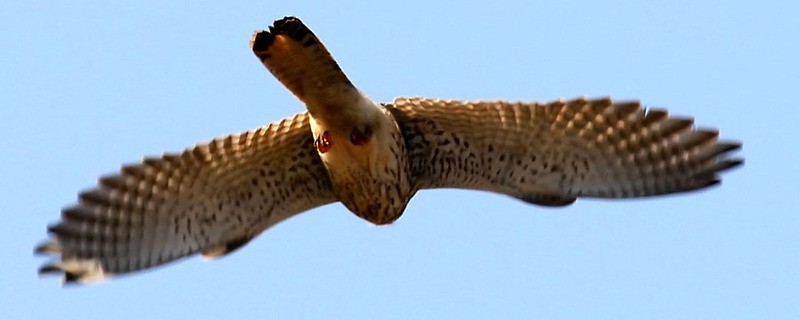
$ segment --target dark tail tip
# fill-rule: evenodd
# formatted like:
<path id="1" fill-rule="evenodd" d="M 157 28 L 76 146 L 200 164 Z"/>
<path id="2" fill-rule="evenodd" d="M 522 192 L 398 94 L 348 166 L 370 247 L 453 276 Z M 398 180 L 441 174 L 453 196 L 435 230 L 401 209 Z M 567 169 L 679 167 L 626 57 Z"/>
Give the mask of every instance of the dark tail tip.
<path id="1" fill-rule="evenodd" d="M 268 31 L 257 31 L 254 35 L 251 44 L 251 49 L 256 52 L 266 51 L 269 47 L 274 41 L 274 35 Z"/>
<path id="2" fill-rule="evenodd" d="M 270 31 L 275 35 L 282 34 L 286 35 L 295 40 L 299 41 L 303 39 L 310 31 L 304 24 L 301 20 L 293 16 L 288 16 L 274 22 L 272 27 L 270 27 Z"/>
<path id="3" fill-rule="evenodd" d="M 276 21 L 270 26 L 268 31 L 264 30 L 255 32 L 251 41 L 251 49 L 256 52 L 266 51 L 274 41 L 276 35 L 285 34 L 295 39 L 300 39 L 309 31 L 300 20 L 292 16 L 288 16 Z"/>

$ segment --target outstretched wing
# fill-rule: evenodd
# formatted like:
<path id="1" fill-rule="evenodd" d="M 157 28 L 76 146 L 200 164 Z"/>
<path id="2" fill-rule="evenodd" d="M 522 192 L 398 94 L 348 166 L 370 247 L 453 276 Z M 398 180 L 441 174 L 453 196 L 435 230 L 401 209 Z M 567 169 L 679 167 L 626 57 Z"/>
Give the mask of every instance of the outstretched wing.
<path id="1" fill-rule="evenodd" d="M 258 129 L 214 140 L 187 150 L 181 154 L 166 154 L 159 158 L 147 158 L 141 164 L 123 167 L 119 174 L 101 178 L 96 188 L 80 194 L 78 205 L 63 210 L 61 222 L 48 228 L 54 238 L 36 248 L 38 252 L 62 255 L 59 261 L 43 266 L 40 273 L 63 272 L 65 282 L 85 282 L 123 273 L 154 267 L 179 258 L 199 253 L 212 257 L 223 255 L 242 246 L 265 229 L 300 212 L 335 201 L 328 176 L 314 148 L 307 112 Z"/>
<path id="2" fill-rule="evenodd" d="M 398 98 L 388 108 L 393 112 L 404 134 L 418 188 L 468 188 L 503 193 L 538 205 L 559 206 L 571 204 L 579 197 L 619 198 L 648 196 L 690 191 L 704 188 L 719 182 L 718 173 L 741 164 L 743 160 L 726 158 L 729 152 L 741 148 L 739 143 L 719 142 L 717 130 L 694 129 L 692 119 L 671 117 L 663 110 L 644 110 L 638 102 L 614 103 L 609 99 L 558 101 L 545 104 L 503 102 L 467 102 L 413 98 Z"/>

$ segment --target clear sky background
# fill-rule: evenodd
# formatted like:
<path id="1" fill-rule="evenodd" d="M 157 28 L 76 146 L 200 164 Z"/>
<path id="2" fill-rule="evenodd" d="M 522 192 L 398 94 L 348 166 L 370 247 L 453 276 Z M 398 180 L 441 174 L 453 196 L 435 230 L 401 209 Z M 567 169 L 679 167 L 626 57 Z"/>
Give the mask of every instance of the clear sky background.
<path id="1" fill-rule="evenodd" d="M 337 319 L 411 318 L 776 319 L 800 318 L 800 207 L 797 203 L 800 66 L 800 7 L 792 1 L 500 1 L 460 2 L 407 1 L 379 5 L 378 1 L 269 1 L 256 4 L 213 1 L 137 1 L 113 5 L 111 1 L 5 1 L 0 4 L 0 209 L 0 319 L 332 318 Z M 698 193 L 643 200 L 612 201 L 582 200 L 562 210 L 531 206 L 505 196 L 476 191 L 446 190 L 420 192 L 411 202 L 402 218 L 391 226 L 373 227 L 337 204 L 312 210 L 273 227 L 237 253 L 212 263 L 196 258 L 93 286 L 62 288 L 57 277 L 38 278 L 35 271 L 46 259 L 32 255 L 33 246 L 46 238 L 46 225 L 58 220 L 61 208 L 75 202 L 77 192 L 93 186 L 98 177 L 149 155 L 178 151 L 214 137 L 254 128 L 304 110 L 303 106 L 263 68 L 247 47 L 252 32 L 286 15 L 298 15 L 320 37 L 355 84 L 377 101 L 389 101 L 397 96 L 544 101 L 582 96 L 641 100 L 648 106 L 666 107 L 674 114 L 694 116 L 700 126 L 719 127 L 723 138 L 743 141 L 746 166 L 725 175 L 722 186 Z"/>

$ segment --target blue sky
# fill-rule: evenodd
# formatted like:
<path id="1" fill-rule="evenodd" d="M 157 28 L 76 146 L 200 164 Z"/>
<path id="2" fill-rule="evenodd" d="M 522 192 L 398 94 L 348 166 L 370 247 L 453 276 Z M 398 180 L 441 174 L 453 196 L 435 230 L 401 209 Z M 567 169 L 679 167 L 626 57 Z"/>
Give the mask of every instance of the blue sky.
<path id="1" fill-rule="evenodd" d="M 7 1 L 0 4 L 0 141 L 4 151 L 0 161 L 0 241 L 5 244 L 0 256 L 0 319 L 299 318 L 371 319 L 376 318 L 582 318 L 607 319 L 746 318 L 772 319 L 800 317 L 800 211 L 795 200 L 798 177 L 797 93 L 800 83 L 798 5 L 785 1 L 518 1 L 487 1 L 472 3 L 405 1 L 396 3 L 321 1 L 252 4 L 190 1 L 90 2 Z M 613 201 L 581 200 L 569 207 L 555 210 L 531 206 L 504 196 L 475 191 L 441 190 L 420 192 L 397 223 L 384 227 L 372 227 L 337 204 L 317 208 L 274 227 L 231 256 L 208 263 L 196 257 L 161 268 L 88 287 L 62 288 L 57 278 L 39 278 L 34 271 L 46 260 L 32 255 L 33 246 L 46 238 L 45 227 L 58 219 L 60 208 L 75 202 L 77 192 L 92 186 L 98 177 L 145 156 L 180 150 L 214 137 L 254 128 L 304 110 L 302 105 L 263 68 L 247 47 L 251 33 L 286 15 L 300 16 L 320 37 L 355 84 L 377 101 L 389 101 L 396 96 L 544 101 L 581 96 L 642 100 L 648 106 L 666 107 L 674 114 L 694 116 L 700 126 L 720 128 L 723 138 L 743 141 L 746 166 L 725 175 L 722 186 L 698 193 L 644 200 Z"/>

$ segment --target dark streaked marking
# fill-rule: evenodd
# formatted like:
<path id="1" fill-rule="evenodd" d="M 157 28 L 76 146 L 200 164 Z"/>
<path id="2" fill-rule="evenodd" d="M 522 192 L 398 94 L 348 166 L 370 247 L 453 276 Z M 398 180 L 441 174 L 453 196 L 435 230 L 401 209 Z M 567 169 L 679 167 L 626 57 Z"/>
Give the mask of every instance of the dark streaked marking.
<path id="1" fill-rule="evenodd" d="M 358 128 L 353 129 L 350 135 L 350 141 L 352 144 L 357 146 L 366 143 L 372 135 L 372 129 L 368 126 L 361 130 Z"/>
<path id="2" fill-rule="evenodd" d="M 309 47 L 317 44 L 318 42 L 312 37 L 310 37 L 304 41 L 302 45 L 304 47 Z"/>

